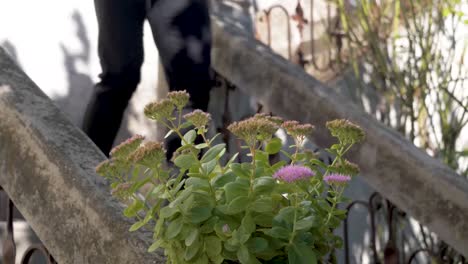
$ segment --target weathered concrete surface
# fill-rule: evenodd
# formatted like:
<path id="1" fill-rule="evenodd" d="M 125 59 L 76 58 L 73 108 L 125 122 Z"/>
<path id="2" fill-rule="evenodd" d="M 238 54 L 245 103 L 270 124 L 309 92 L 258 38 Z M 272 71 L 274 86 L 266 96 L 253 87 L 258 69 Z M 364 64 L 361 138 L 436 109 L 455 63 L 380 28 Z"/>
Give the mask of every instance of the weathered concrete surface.
<path id="1" fill-rule="evenodd" d="M 107 184 L 94 173 L 94 167 L 105 158 L 86 136 L 70 123 L 35 84 L 15 65 L 2 49 L 0 49 L 0 183 L 54 257 L 60 263 L 163 263 L 163 259 L 160 255 L 147 253 L 146 250 L 150 244 L 149 235 L 142 232 L 129 233 L 130 222 L 121 215 L 122 207 L 110 196 Z"/>
<path id="2" fill-rule="evenodd" d="M 363 177 L 374 188 L 399 207 L 423 223 L 461 253 L 468 257 L 468 186 L 468 182 L 440 162 L 430 157 L 407 141 L 400 135 L 372 118 L 350 102 L 303 71 L 297 66 L 291 64 L 272 52 L 265 46 L 254 40 L 219 18 L 214 16 L 214 68 L 244 91 L 257 99 L 283 117 L 312 123 L 318 128 L 314 136 L 315 141 L 323 146 L 327 146 L 331 140 L 324 128 L 326 121 L 336 118 L 346 118 L 360 125 L 368 135 L 366 141 L 355 148 L 356 149 L 349 158 L 360 165 Z"/>

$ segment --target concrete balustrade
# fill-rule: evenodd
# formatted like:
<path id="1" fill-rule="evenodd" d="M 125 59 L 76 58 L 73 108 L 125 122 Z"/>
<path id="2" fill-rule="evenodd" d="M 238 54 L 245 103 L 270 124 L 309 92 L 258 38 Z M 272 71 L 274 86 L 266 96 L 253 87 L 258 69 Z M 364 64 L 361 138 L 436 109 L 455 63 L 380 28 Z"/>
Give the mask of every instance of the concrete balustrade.
<path id="1" fill-rule="evenodd" d="M 54 257 L 60 263 L 164 263 L 161 255 L 146 253 L 150 243 L 151 234 L 142 232 L 128 233 L 131 222 L 122 215 L 122 207 L 111 197 L 108 187 L 102 179 L 94 173 L 94 167 L 105 158 L 89 139 L 63 115 L 43 93 L 13 62 L 0 48 L 0 184 Z"/>

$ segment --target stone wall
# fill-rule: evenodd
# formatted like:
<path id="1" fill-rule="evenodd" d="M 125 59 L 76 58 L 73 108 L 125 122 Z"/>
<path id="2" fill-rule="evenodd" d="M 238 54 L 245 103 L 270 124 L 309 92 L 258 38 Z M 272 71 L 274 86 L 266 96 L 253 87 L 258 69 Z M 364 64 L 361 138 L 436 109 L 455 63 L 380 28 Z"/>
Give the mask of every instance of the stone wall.
<path id="1" fill-rule="evenodd" d="M 122 208 L 111 196 L 105 181 L 94 173 L 94 167 L 105 158 L 89 139 L 69 121 L 53 104 L 50 100 L 13 62 L 1 48 L 0 50 L 0 184 L 54 257 L 60 263 L 163 263 L 161 255 L 147 253 L 147 249 L 150 244 L 149 235 L 142 232 L 128 233 L 130 222 L 121 214 Z"/>

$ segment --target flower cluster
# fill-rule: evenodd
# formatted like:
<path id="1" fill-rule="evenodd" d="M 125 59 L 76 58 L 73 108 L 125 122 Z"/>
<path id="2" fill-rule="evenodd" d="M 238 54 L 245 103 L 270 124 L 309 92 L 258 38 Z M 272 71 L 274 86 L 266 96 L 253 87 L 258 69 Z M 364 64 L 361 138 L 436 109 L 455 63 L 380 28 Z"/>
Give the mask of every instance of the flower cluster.
<path id="1" fill-rule="evenodd" d="M 173 112 L 175 108 L 175 105 L 168 99 L 163 99 L 163 100 L 155 102 L 150 103 L 145 106 L 144 111 L 145 116 L 149 118 L 150 119 L 157 121 L 163 121 L 172 117 Z"/>
<path id="2" fill-rule="evenodd" d="M 112 165 L 110 161 L 111 160 L 107 160 L 103 161 L 96 166 L 95 170 L 99 175 L 103 176 L 107 176 L 107 175 L 112 173 Z"/>
<path id="3" fill-rule="evenodd" d="M 188 121 L 193 124 L 196 128 L 201 128 L 207 126 L 211 119 L 211 115 L 210 114 L 197 109 L 198 110 L 194 110 L 194 111 L 184 115 L 183 117 Z"/>
<path id="4" fill-rule="evenodd" d="M 167 97 L 169 100 L 171 102 L 176 106 L 179 111 L 183 109 L 187 104 L 189 101 L 189 94 L 184 90 L 182 91 L 174 91 L 169 93 Z"/>
<path id="5" fill-rule="evenodd" d="M 350 120 L 341 119 L 337 120 L 330 121 L 326 123 L 327 128 L 328 128 L 333 136 L 338 138 L 342 143 L 347 144 L 352 144 L 360 142 L 364 139 L 365 136 L 363 130 L 358 126 L 349 121 Z"/>
<path id="6" fill-rule="evenodd" d="M 343 185 L 347 183 L 351 180 L 351 176 L 348 175 L 338 174 L 333 173 L 333 174 L 326 175 L 324 178 L 324 181 L 331 185 Z"/>
<path id="7" fill-rule="evenodd" d="M 115 188 L 112 189 L 111 193 L 112 195 L 121 199 L 125 199 L 129 197 L 133 194 L 130 190 L 133 184 L 129 182 L 119 183 Z"/>
<path id="8" fill-rule="evenodd" d="M 150 168 L 156 168 L 165 158 L 165 151 L 161 143 L 157 142 L 149 142 L 141 146 L 131 154 L 129 155 L 128 159 L 132 162 L 138 164 L 143 165 Z"/>
<path id="9" fill-rule="evenodd" d="M 230 131 L 239 138 L 243 140 L 250 146 L 255 145 L 256 141 L 258 140 L 262 141 L 271 138 L 273 134 L 277 131 L 278 127 L 275 123 L 271 121 L 266 118 L 255 118 L 253 117 L 242 121 L 236 122 L 228 126 L 228 130 Z"/>
<path id="10" fill-rule="evenodd" d="M 350 175 L 354 176 L 359 174 L 360 170 L 358 166 L 355 164 L 347 160 L 344 160 L 337 165 L 336 166 L 336 171 L 341 174 Z"/>
<path id="11" fill-rule="evenodd" d="M 128 155 L 137 149 L 144 139 L 144 136 L 138 135 L 136 135 L 132 137 L 123 142 L 111 150 L 110 155 L 112 157 L 116 159 L 126 158 Z"/>
<path id="12" fill-rule="evenodd" d="M 274 123 L 279 126 L 283 123 L 283 119 L 277 116 L 270 115 L 263 113 L 258 113 L 253 116 L 254 119 L 265 119 Z"/>
<path id="13" fill-rule="evenodd" d="M 294 165 L 290 165 L 283 167 L 276 172 L 273 176 L 273 178 L 281 180 L 287 182 L 293 182 L 301 180 L 304 180 L 313 176 L 315 176 L 315 173 L 309 168 L 304 166 Z"/>
<path id="14" fill-rule="evenodd" d="M 285 121 L 282 126 L 285 129 L 288 134 L 295 138 L 298 137 L 306 137 L 311 135 L 313 131 L 314 127 L 313 125 L 309 124 L 301 124 L 297 121 Z"/>

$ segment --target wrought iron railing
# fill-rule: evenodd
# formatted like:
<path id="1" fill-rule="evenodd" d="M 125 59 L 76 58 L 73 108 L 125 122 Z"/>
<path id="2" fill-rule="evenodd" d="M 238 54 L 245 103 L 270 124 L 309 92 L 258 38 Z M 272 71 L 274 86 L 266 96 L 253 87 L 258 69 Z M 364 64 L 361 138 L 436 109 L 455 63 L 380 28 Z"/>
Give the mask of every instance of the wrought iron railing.
<path id="1" fill-rule="evenodd" d="M 293 14 L 289 12 L 283 5 L 277 4 L 263 10 L 256 14 L 259 18 L 258 22 L 266 24 L 267 36 L 263 42 L 271 47 L 273 43 L 271 35 L 272 30 L 276 30 L 272 24 L 272 13 L 277 10 L 281 12 L 288 22 L 286 25 L 286 31 L 288 52 L 287 60 L 293 60 L 293 54 L 297 58 L 296 61 L 303 69 L 310 65 L 314 70 L 322 72 L 332 70 L 336 70 L 340 64 L 344 38 L 345 36 L 342 30 L 340 20 L 332 16 L 331 10 L 337 8 L 329 3 L 326 4 L 326 15 L 324 19 L 320 18 L 317 22 L 314 15 L 314 11 L 316 0 L 309 0 L 310 4 L 310 10 L 306 13 L 300 0 L 298 0 Z M 324 37 L 330 44 L 324 53 L 317 51 L 317 43 L 315 40 L 317 36 L 315 27 L 319 25 L 325 28 L 325 34 L 318 37 Z M 292 35 L 292 29 L 290 21 L 294 21 L 300 37 L 300 43 L 293 53 Z M 306 25 L 309 25 L 309 30 L 310 38 L 309 49 L 304 45 Z M 319 65 L 318 58 L 321 56 L 326 56 L 323 65 Z M 310 54 L 309 58 L 305 57 L 306 52 Z"/>
<path id="2" fill-rule="evenodd" d="M 23 264 L 28 264 L 32 260 L 34 255 L 41 254 L 46 261 L 47 264 L 58 264 L 42 244 L 36 244 L 29 246 L 26 250 L 21 256 L 17 255 L 17 249 L 15 239 L 15 234 L 13 225 L 14 219 L 14 215 L 15 207 L 12 200 L 5 194 L 6 200 L 7 208 L 0 208 L 0 210 L 5 210 L 6 214 L 6 219 L 0 219 L 0 221 L 6 221 L 6 234 L 4 238 L 0 238 L 0 245 L 2 245 L 3 259 L 2 264 L 15 264 L 17 258 L 22 260 L 18 263 Z M 0 185 L 0 192 L 6 194 L 6 193 Z"/>
<path id="3" fill-rule="evenodd" d="M 408 253 L 404 251 L 404 246 L 396 241 L 406 242 L 404 233 L 397 232 L 399 220 L 407 221 L 407 215 L 393 204 L 378 193 L 374 192 L 367 201 L 361 200 L 356 200 L 350 203 L 346 208 L 348 211 L 348 216 L 345 220 L 343 229 L 345 262 L 346 264 L 350 263 L 351 258 L 349 233 L 350 225 L 349 218 L 355 209 L 359 207 L 363 207 L 367 210 L 369 217 L 369 225 L 370 241 L 368 246 L 371 252 L 371 256 L 372 263 L 383 263 L 387 264 L 400 263 L 412 264 L 417 263 L 417 258 L 422 256 L 426 260 L 431 260 L 437 263 L 457 263 L 464 264 L 468 263 L 466 259 L 462 256 L 457 256 L 456 252 L 447 252 L 450 250 L 448 246 L 441 247 L 437 247 L 431 235 L 427 233 L 424 227 L 419 224 L 419 231 L 424 240 L 419 247 Z M 378 251 L 377 244 L 378 235 L 377 230 L 378 226 L 384 227 L 387 235 L 382 247 Z M 379 221 L 379 216 L 384 221 Z"/>

